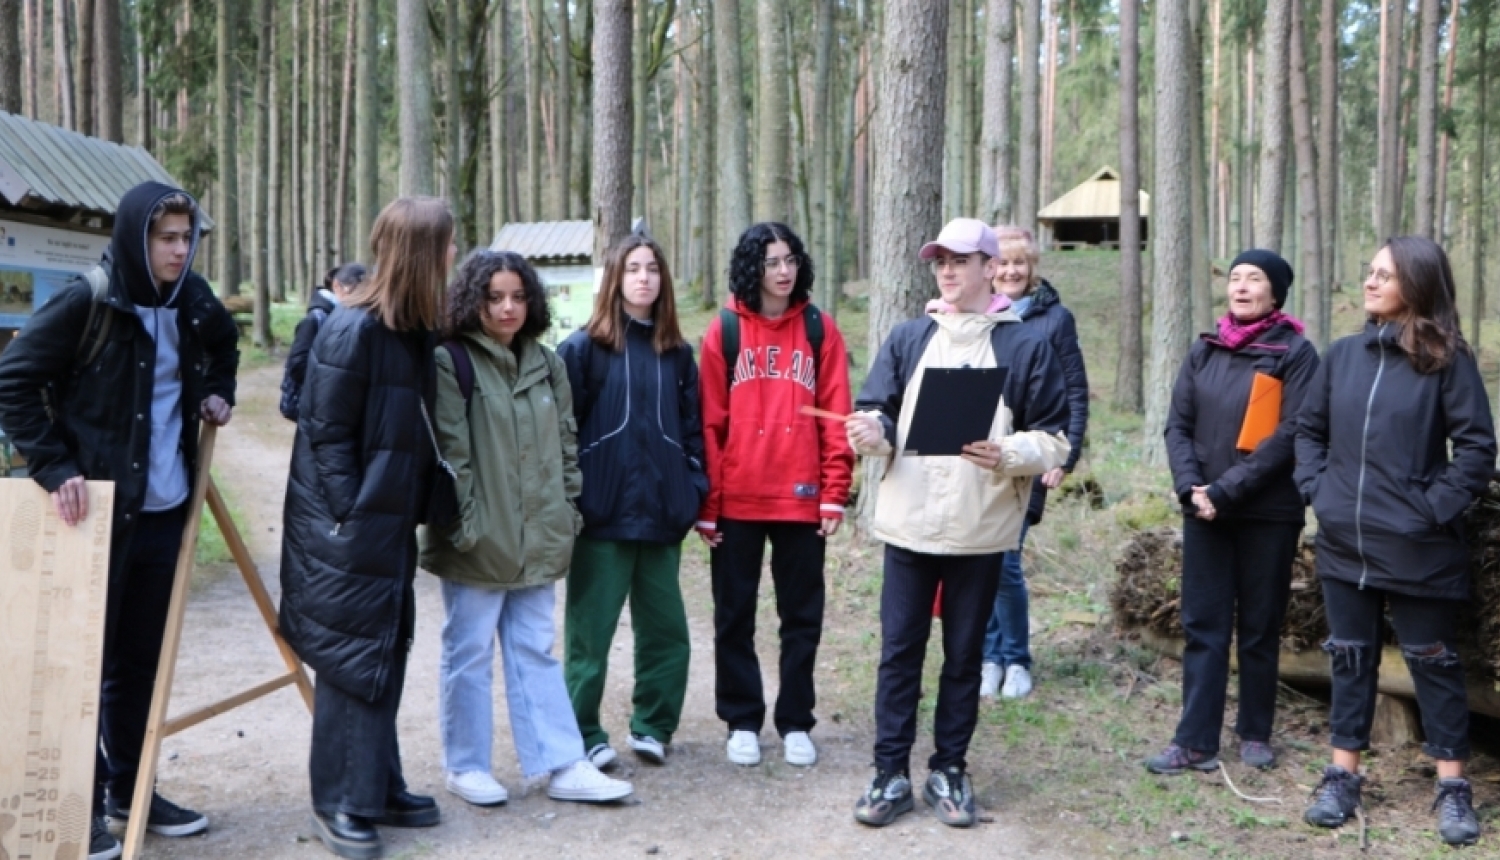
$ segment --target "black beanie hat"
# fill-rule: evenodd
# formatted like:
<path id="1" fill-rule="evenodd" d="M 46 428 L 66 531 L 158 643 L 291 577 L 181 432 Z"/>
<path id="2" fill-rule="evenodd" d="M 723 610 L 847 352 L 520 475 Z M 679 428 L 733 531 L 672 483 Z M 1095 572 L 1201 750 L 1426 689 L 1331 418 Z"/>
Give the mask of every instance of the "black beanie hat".
<path id="1" fill-rule="evenodd" d="M 1294 273 L 1290 264 L 1277 253 L 1263 249 L 1250 249 L 1239 254 L 1231 264 L 1230 271 L 1242 264 L 1252 265 L 1260 269 L 1267 277 L 1271 285 L 1275 307 L 1280 310 L 1288 297 L 1290 288 L 1294 280 Z"/>

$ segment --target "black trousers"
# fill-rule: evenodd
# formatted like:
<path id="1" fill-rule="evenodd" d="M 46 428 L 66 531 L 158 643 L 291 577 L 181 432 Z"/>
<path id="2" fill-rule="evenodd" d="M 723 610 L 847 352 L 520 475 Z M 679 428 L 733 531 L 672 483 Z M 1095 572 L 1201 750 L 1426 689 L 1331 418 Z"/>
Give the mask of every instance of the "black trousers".
<path id="1" fill-rule="evenodd" d="M 1236 732 L 1242 740 L 1268 742 L 1271 736 L 1278 686 L 1279 640 L 1288 602 L 1292 563 L 1303 529 L 1299 524 L 1249 520 L 1204 520 L 1187 516 L 1183 526 L 1183 569 L 1181 581 L 1181 615 L 1185 636 L 1183 663 L 1183 709 L 1174 740 L 1181 747 L 1207 753 L 1218 753 L 1227 692 L 1231 640 L 1237 640 L 1240 691 Z"/>
<path id="2" fill-rule="evenodd" d="M 723 541 L 710 553 L 715 626 L 716 712 L 731 730 L 759 732 L 764 722 L 766 709 L 761 672 L 754 642 L 758 594 L 765 543 L 769 539 L 772 549 L 770 563 L 780 627 L 780 683 L 773 720 L 779 734 L 812 729 L 816 722 L 813 712 L 816 701 L 814 671 L 822 629 L 825 599 L 824 564 L 826 539 L 818 534 L 820 526 L 812 523 L 721 520 L 718 527 Z"/>
<path id="3" fill-rule="evenodd" d="M 101 695 L 93 804 L 95 814 L 103 814 L 105 790 L 124 807 L 131 803 L 156 677 L 178 554 L 180 550 L 187 505 L 172 510 L 137 514 L 135 527 L 115 535 L 112 553 L 124 553 L 124 558 L 111 566 L 101 667 Z"/>
<path id="4" fill-rule="evenodd" d="M 997 592 L 1003 553 L 967 556 L 928 555 L 886 545 L 881 606 L 882 652 L 877 675 L 875 764 L 881 770 L 907 772 L 915 733 L 924 659 L 932 625 L 932 608 L 940 582 L 943 590 L 941 613 L 944 658 L 941 670 L 934 722 L 935 753 L 929 758 L 929 768 L 966 767 L 966 755 L 977 721 L 985 633 Z"/>
<path id="5" fill-rule="evenodd" d="M 1358 751 L 1367 750 L 1375 711 L 1384 613 L 1388 607 L 1391 621 L 1413 679 L 1426 740 L 1423 751 L 1439 760 L 1466 760 L 1470 754 L 1467 691 L 1455 639 L 1462 601 L 1415 597 L 1324 578 L 1322 584 L 1330 635 L 1323 647 L 1330 654 L 1332 675 L 1331 736 L 1335 749 Z"/>
<path id="6" fill-rule="evenodd" d="M 413 578 L 409 575 L 405 587 L 401 623 L 392 664 L 382 695 L 373 703 L 320 679 L 316 682 L 309 771 L 314 809 L 329 816 L 340 812 L 361 817 L 378 817 L 384 813 L 387 799 L 405 789 L 396 728 L 414 622 Z"/>

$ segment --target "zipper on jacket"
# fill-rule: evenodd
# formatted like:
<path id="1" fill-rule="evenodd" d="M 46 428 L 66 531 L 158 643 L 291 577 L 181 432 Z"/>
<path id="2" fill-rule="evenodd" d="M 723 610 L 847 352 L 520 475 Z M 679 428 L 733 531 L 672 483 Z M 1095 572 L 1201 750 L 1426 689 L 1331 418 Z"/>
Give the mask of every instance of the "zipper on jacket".
<path id="1" fill-rule="evenodd" d="M 1376 374 L 1369 393 L 1362 435 L 1360 465 L 1356 499 L 1356 532 L 1357 548 L 1361 561 L 1361 575 L 1358 586 L 1362 591 L 1365 587 L 1368 571 L 1368 562 L 1364 551 L 1362 521 L 1363 494 L 1366 476 L 1367 462 L 1368 436 L 1374 401 L 1383 373 L 1385 350 L 1380 341 L 1388 324 L 1383 324 L 1377 333 L 1377 344 L 1379 355 Z"/>
<path id="2" fill-rule="evenodd" d="M 658 355 L 656 363 L 657 389 L 656 416 L 660 435 L 670 444 L 685 454 L 683 447 L 667 433 L 664 426 L 661 411 L 663 392 L 661 369 L 664 359 Z M 681 421 L 681 416 L 679 416 L 679 424 Z"/>
<path id="3" fill-rule="evenodd" d="M 597 447 L 609 439 L 623 432 L 629 424 L 631 409 L 631 365 L 629 353 L 629 347 L 628 342 L 622 354 L 625 366 L 625 406 L 624 415 L 618 427 L 611 431 L 602 435 L 586 448 L 579 451 L 579 457 Z M 590 343 L 590 349 L 598 348 L 596 344 Z M 585 377 L 589 376 L 585 372 Z"/>

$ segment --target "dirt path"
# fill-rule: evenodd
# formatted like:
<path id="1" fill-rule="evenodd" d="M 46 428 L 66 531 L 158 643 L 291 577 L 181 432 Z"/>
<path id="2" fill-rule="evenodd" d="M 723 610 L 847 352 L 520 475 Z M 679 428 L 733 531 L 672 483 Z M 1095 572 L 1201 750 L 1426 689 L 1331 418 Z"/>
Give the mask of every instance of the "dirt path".
<path id="1" fill-rule="evenodd" d="M 384 829 L 388 857 L 488 857 L 834 857 L 912 854 L 994 858 L 1091 856 L 1092 838 L 1046 832 L 1001 797 L 995 775 L 976 774 L 985 821 L 971 832 L 946 829 L 920 810 L 881 832 L 861 827 L 849 815 L 854 800 L 868 779 L 871 738 L 865 730 L 827 719 L 813 732 L 822 752 L 820 764 L 804 771 L 783 765 L 773 730 L 761 733 L 766 763 L 758 768 L 737 768 L 723 758 L 723 728 L 713 713 L 712 627 L 705 569 L 697 554 L 685 554 L 683 576 L 692 630 L 693 658 L 685 716 L 665 767 L 639 766 L 628 753 L 621 755 L 637 793 L 630 804 L 601 807 L 550 801 L 538 788 L 524 794 L 508 730 L 501 673 L 496 670 L 496 776 L 512 791 L 509 805 L 493 809 L 473 808 L 443 790 L 437 700 L 441 600 L 435 578 L 419 574 L 417 635 L 399 724 L 406 774 L 413 790 L 436 795 L 445 819 L 438 828 L 412 831 Z M 206 835 L 179 840 L 148 836 L 146 854 L 166 858 L 318 858 L 330 856 L 311 836 L 306 769 L 309 717 L 296 692 L 284 690 L 165 741 L 158 786 L 170 798 L 208 814 L 212 824 Z M 293 428 L 275 412 L 280 369 L 269 365 L 242 374 L 236 420 L 220 437 L 214 470 L 269 588 L 277 590 L 282 501 Z M 237 574 L 217 569 L 193 590 L 171 712 L 205 704 L 276 675 L 282 667 Z M 631 656 L 628 608 L 615 645 L 604 714 L 619 749 L 627 728 Z M 775 628 L 774 616 L 761 618 L 762 664 L 775 673 L 763 644 Z M 1014 800 L 1022 774 L 1010 773 L 1003 784 Z M 913 761 L 926 760 L 920 743 Z"/>

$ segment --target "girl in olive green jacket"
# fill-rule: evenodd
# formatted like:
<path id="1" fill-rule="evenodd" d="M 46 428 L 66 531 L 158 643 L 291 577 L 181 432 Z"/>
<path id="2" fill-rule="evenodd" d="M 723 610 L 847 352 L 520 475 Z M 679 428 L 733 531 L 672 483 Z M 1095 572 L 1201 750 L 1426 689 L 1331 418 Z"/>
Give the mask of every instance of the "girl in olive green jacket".
<path id="1" fill-rule="evenodd" d="M 503 804 L 509 795 L 491 773 L 493 646 L 498 635 L 503 650 L 507 699 L 513 737 L 524 779 L 551 775 L 548 792 L 553 799 L 596 802 L 622 799 L 633 791 L 629 783 L 604 777 L 587 758 L 558 660 L 553 657 L 555 581 L 566 574 L 581 518 L 573 503 L 581 489 L 570 388 L 563 362 L 537 339 L 550 325 L 545 291 L 533 269 L 517 254 L 479 251 L 463 262 L 449 290 L 446 322 L 451 339 L 437 350 L 438 394 L 433 427 L 442 454 L 456 472 L 460 520 L 446 530 L 421 529 L 422 566 L 441 578 L 446 617 L 442 634 L 441 725 L 448 790 L 474 805 Z"/>

